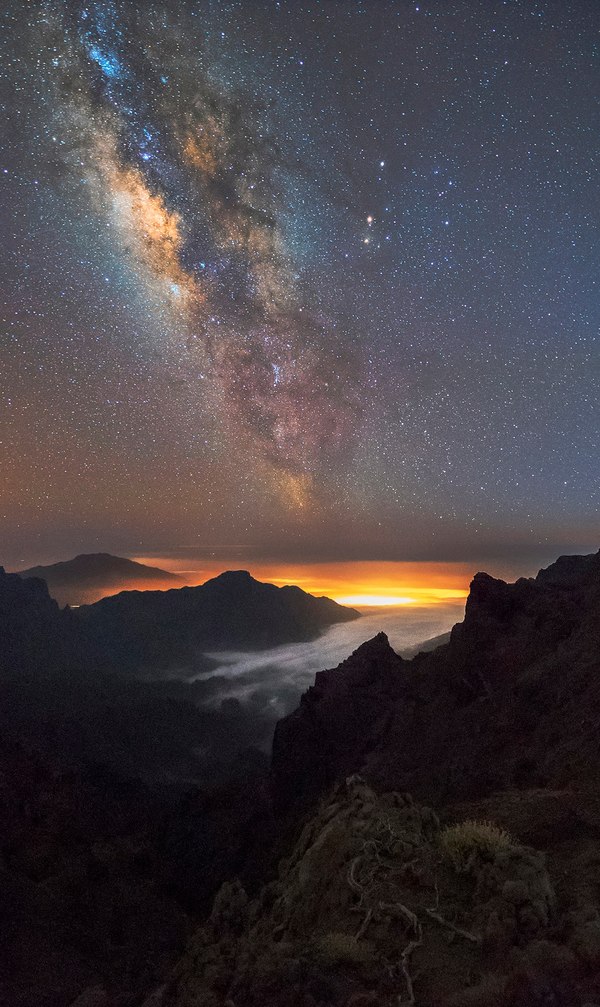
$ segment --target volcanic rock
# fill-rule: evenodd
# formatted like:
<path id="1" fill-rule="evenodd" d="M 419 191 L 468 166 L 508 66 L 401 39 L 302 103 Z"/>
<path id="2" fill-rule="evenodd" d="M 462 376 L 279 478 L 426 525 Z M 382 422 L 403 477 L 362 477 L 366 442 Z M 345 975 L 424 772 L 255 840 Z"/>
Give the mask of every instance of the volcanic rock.
<path id="1" fill-rule="evenodd" d="M 273 751 L 273 784 L 275 803 L 282 811 L 311 802 L 324 787 L 355 771 L 383 789 L 410 790 L 417 797 L 437 804 L 485 795 L 501 788 L 538 787 L 594 789 L 600 778 L 600 553 L 591 556 L 564 557 L 532 579 L 509 584 L 480 573 L 472 581 L 464 622 L 454 627 L 448 644 L 408 662 L 397 657 L 382 634 L 362 646 L 338 668 L 320 673 L 295 711 L 277 725 Z"/>

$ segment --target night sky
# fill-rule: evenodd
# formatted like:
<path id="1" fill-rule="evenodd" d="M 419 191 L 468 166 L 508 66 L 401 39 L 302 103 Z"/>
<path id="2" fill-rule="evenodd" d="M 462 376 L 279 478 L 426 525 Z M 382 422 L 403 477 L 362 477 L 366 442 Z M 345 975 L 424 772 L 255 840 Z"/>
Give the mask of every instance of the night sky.
<path id="1" fill-rule="evenodd" d="M 598 547 L 600 488 L 600 272 L 600 3 L 494 0 L 210 2 L 61 2 L 12 4 L 2 31 L 2 75 L 10 122 L 0 165 L 4 212 L 0 370 L 0 559 L 9 567 L 103 549 L 124 553 L 242 549 L 252 556 L 285 560 L 460 560 L 543 555 Z"/>

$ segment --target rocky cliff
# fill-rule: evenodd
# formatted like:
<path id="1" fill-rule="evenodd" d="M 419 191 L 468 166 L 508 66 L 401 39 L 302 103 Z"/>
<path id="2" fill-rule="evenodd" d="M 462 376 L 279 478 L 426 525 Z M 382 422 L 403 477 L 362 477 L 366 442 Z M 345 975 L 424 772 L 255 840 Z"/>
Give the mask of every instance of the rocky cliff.
<path id="1" fill-rule="evenodd" d="M 471 584 L 464 622 L 454 627 L 449 644 L 409 661 L 400 660 L 382 634 L 362 646 L 336 669 L 320 673 L 295 712 L 277 724 L 273 752 L 273 782 L 276 805 L 283 810 L 311 801 L 326 786 L 357 770 L 373 783 L 387 789 L 408 789 L 420 798 L 438 803 L 484 795 L 503 787 L 569 787 L 592 789 L 598 785 L 600 764 L 598 724 L 600 720 L 600 553 L 583 557 L 564 557 L 534 578 L 509 584 L 478 573 Z"/>

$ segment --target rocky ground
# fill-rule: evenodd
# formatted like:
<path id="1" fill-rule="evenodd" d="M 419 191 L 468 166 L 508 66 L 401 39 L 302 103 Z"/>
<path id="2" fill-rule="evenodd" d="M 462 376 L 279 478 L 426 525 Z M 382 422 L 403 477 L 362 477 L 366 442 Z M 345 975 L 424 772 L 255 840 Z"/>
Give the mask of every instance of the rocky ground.
<path id="1" fill-rule="evenodd" d="M 572 922 L 566 931 L 564 913 L 543 855 L 492 824 L 468 822 L 443 827 L 432 809 L 415 803 L 408 794 L 390 793 L 378 795 L 356 775 L 337 787 L 304 828 L 289 858 L 281 862 L 278 879 L 265 887 L 257 899 L 249 900 L 239 882 L 225 884 L 216 898 L 210 919 L 193 939 L 161 1001 L 170 1007 L 216 1007 L 225 1003 L 248 1007 L 297 1007 L 419 1004 L 423 1007 L 510 1004 L 559 1003 L 558 996 L 590 996 L 597 987 L 593 978 L 585 979 L 585 959 L 593 946 L 600 951 L 600 922 L 595 918 Z"/>

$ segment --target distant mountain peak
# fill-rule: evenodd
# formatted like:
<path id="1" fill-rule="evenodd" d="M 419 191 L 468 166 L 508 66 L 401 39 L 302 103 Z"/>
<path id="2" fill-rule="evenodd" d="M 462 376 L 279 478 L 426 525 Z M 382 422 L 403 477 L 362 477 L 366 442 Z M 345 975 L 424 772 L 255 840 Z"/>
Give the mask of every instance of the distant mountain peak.
<path id="1" fill-rule="evenodd" d="M 170 572 L 105 552 L 77 554 L 74 558 L 48 565 L 41 565 L 17 572 L 22 579 L 37 577 L 45 581 L 51 594 L 60 604 L 78 605 L 93 602 L 104 596 L 140 586 L 146 587 L 155 586 L 174 587 L 182 584 L 181 578 Z"/>
<path id="2" fill-rule="evenodd" d="M 257 650 L 314 639 L 332 624 L 358 619 L 360 614 L 327 598 L 316 598 L 299 588 L 280 587 L 257 580 L 246 570 L 224 572 L 201 585 L 173 590 L 125 591 L 79 609 L 78 616 L 85 624 L 87 632 L 101 645 L 107 640 L 119 650 L 121 667 L 131 670 L 165 669 L 171 666 L 194 668 L 204 655 L 223 650 Z"/>
<path id="3" fill-rule="evenodd" d="M 79 562 L 109 561 L 112 562 L 125 563 L 129 564 L 129 563 L 135 562 L 127 558 L 117 556 L 107 552 L 98 552 L 96 553 L 87 553 L 77 554 L 71 561 L 62 561 L 64 562 L 73 564 Z"/>
<path id="4" fill-rule="evenodd" d="M 228 570 L 210 579 L 213 581 L 235 581 L 240 583 L 244 581 L 248 582 L 252 581 L 257 584 L 259 582 L 246 570 Z"/>

